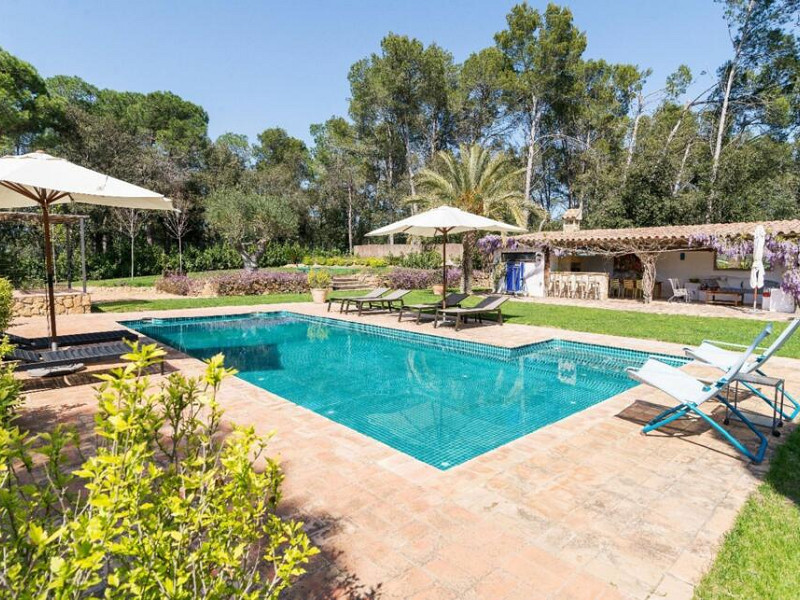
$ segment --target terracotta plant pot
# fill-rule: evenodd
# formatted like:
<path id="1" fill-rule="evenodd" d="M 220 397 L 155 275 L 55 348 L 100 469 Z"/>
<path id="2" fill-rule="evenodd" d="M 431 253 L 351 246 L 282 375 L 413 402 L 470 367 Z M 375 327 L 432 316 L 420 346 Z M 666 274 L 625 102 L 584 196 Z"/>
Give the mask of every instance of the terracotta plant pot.
<path id="1" fill-rule="evenodd" d="M 444 290 L 443 291 L 444 286 L 441 284 L 436 284 L 432 285 L 432 291 L 434 295 L 440 296 L 442 295 Z"/>
<path id="2" fill-rule="evenodd" d="M 328 297 L 329 289 L 311 289 L 312 301 L 315 303 L 322 304 L 326 302 Z"/>

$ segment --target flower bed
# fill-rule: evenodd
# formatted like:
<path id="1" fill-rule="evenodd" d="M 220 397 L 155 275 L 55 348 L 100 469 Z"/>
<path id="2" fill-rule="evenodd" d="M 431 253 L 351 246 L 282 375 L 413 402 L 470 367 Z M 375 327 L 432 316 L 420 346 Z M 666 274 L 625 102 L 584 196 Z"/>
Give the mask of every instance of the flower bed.
<path id="1" fill-rule="evenodd" d="M 386 282 L 388 286 L 394 289 L 426 289 L 431 287 L 432 285 L 441 283 L 441 271 L 437 269 L 425 269 L 395 268 L 386 275 Z M 453 267 L 448 267 L 447 274 L 447 286 L 457 286 L 461 278 L 461 269 Z"/>
<path id="2" fill-rule="evenodd" d="M 154 286 L 156 290 L 167 293 L 184 296 L 188 296 L 197 295 L 202 287 L 203 282 L 198 279 L 193 279 L 184 275 L 167 275 L 156 280 Z"/>
<path id="3" fill-rule="evenodd" d="M 217 294 L 221 296 L 255 295 L 285 293 L 303 293 L 308 291 L 309 287 L 306 274 L 302 273 L 270 271 L 262 271 L 250 272 L 242 271 L 237 273 L 218 276 L 213 281 Z"/>

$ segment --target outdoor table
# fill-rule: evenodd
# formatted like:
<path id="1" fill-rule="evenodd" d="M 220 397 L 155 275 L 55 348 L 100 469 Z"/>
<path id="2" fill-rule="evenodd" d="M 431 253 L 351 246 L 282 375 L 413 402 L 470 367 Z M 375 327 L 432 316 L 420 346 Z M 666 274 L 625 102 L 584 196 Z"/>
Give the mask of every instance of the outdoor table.
<path id="1" fill-rule="evenodd" d="M 780 436 L 779 428 L 783 426 L 783 421 L 778 410 L 778 406 L 782 414 L 784 408 L 785 394 L 785 380 L 781 378 L 770 377 L 753 372 L 746 374 L 739 373 L 735 378 L 734 405 L 738 407 L 739 387 L 740 382 L 755 386 L 761 386 L 772 387 L 774 391 L 773 396 L 772 435 L 776 437 Z M 727 408 L 725 422 L 727 425 L 729 418 Z"/>
<path id="2" fill-rule="evenodd" d="M 738 290 L 703 290 L 705 293 L 705 304 L 730 304 L 734 306 L 739 306 L 743 304 L 744 298 L 744 291 Z M 714 296 L 727 296 L 728 299 L 717 300 Z"/>

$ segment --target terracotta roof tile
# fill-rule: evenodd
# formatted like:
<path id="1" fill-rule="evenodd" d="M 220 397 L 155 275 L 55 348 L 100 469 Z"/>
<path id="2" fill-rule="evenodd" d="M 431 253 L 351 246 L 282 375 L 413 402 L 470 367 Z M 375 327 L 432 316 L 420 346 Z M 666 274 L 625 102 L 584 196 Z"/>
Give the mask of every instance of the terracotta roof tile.
<path id="1" fill-rule="evenodd" d="M 647 241 L 652 243 L 661 242 L 666 246 L 685 244 L 690 236 L 701 233 L 713 234 L 719 236 L 738 236 L 751 234 L 757 225 L 763 225 L 768 233 L 800 236 L 800 220 L 771 221 L 742 223 L 686 225 L 638 228 L 602 229 L 593 229 L 573 231 L 549 231 L 525 234 L 515 237 L 520 243 L 533 245 L 544 242 L 575 244 L 590 244 L 594 243 L 607 244 L 618 242 Z"/>

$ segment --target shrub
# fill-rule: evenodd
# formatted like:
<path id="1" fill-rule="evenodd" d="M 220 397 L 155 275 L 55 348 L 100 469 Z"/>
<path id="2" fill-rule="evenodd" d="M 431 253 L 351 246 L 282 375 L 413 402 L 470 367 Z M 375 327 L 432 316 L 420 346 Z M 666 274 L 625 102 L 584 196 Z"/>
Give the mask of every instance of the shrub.
<path id="1" fill-rule="evenodd" d="M 435 251 L 431 250 L 430 251 L 414 252 L 392 259 L 391 263 L 401 267 L 421 269 L 430 269 L 441 268 L 442 262 L 441 254 Z"/>
<path id="2" fill-rule="evenodd" d="M 13 297 L 13 287 L 11 283 L 8 279 L 0 277 L 0 333 L 5 332 L 11 322 L 12 317 Z"/>
<path id="3" fill-rule="evenodd" d="M 90 454 L 76 470 L 68 465 L 67 456 L 81 456 L 78 435 L 60 426 L 35 438 L 11 425 L 0 428 L 0 484 L 4 493 L 0 509 L 0 544 L 4 550 L 0 573 L 7 598 L 112 598 L 129 599 L 258 597 L 276 600 L 316 552 L 298 522 L 281 519 L 276 513 L 283 475 L 277 463 L 264 455 L 267 438 L 256 435 L 252 427 L 234 427 L 232 434 L 222 435 L 222 412 L 216 399 L 221 383 L 235 371 L 224 368 L 222 354 L 209 359 L 203 377 L 189 378 L 175 372 L 155 391 L 144 371 L 165 355 L 156 345 L 136 347 L 125 357 L 130 363 L 103 376 L 97 395 L 99 406 Z M 261 460 L 262 468 L 255 469 L 254 461 Z"/>
<path id="4" fill-rule="evenodd" d="M 388 266 L 389 262 L 385 258 L 372 257 L 338 256 L 305 255 L 302 260 L 303 264 L 310 265 L 347 267 L 348 266 L 364 266 L 376 268 Z"/>
<path id="5" fill-rule="evenodd" d="M 301 293 L 309 291 L 309 287 L 306 274 L 296 272 L 264 271 L 249 272 L 241 271 L 236 273 L 223 275 L 213 278 L 220 296 L 272 294 L 281 293 Z"/>
<path id="6" fill-rule="evenodd" d="M 331 283 L 331 276 L 328 271 L 319 269 L 311 269 L 308 274 L 307 279 L 308 284 L 311 289 L 327 289 Z"/>
<path id="7" fill-rule="evenodd" d="M 156 280 L 154 285 L 155 289 L 162 292 L 184 296 L 196 295 L 202 287 L 202 281 L 183 275 L 166 275 Z"/>
<path id="8" fill-rule="evenodd" d="M 13 368 L 10 363 L 0 362 L 0 482 L 3 477 L 2 448 L 3 442 L 2 435 L 2 431 L 11 424 L 17 409 L 22 401 L 21 394 L 22 386 L 21 382 L 14 377 Z M 10 343 L 9 345 L 7 336 L 0 338 L 0 361 L 12 351 L 13 347 Z M 3 536 L 0 532 L 0 540 Z"/>
<path id="9" fill-rule="evenodd" d="M 241 265 L 241 257 L 233 247 L 225 243 L 218 243 L 202 249 L 198 249 L 192 246 L 188 247 L 184 253 L 184 267 L 186 271 L 193 272 L 230 269 L 239 268 Z"/>
<path id="10" fill-rule="evenodd" d="M 398 267 L 393 269 L 386 276 L 387 284 L 391 287 L 397 289 L 425 289 L 430 287 L 435 284 L 441 284 L 441 271 L 434 269 L 414 269 Z M 453 267 L 448 267 L 447 274 L 447 285 L 450 287 L 458 284 L 461 277 L 461 270 Z"/>

